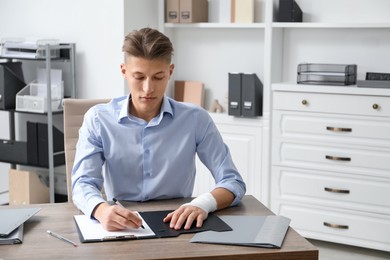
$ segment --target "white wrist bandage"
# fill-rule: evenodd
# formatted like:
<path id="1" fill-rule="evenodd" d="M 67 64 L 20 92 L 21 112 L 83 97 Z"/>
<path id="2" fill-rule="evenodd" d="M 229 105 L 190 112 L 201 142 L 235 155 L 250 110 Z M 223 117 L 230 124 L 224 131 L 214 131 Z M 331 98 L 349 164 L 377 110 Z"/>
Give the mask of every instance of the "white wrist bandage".
<path id="1" fill-rule="evenodd" d="M 191 201 L 191 202 L 187 204 L 198 207 L 202 209 L 207 213 L 215 211 L 217 208 L 217 203 L 215 199 L 211 193 L 204 193 L 199 196 Z"/>

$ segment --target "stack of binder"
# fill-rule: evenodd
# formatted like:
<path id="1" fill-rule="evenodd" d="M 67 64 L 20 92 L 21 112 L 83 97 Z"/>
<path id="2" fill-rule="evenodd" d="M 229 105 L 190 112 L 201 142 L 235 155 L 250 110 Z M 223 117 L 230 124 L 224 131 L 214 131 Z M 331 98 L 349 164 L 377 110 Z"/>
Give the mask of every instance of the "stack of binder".
<path id="1" fill-rule="evenodd" d="M 298 65 L 298 69 L 297 84 L 309 84 L 332 85 L 351 85 L 356 84 L 357 69 L 357 65 L 353 64 L 330 64 L 308 63 L 303 63 Z"/>
<path id="2" fill-rule="evenodd" d="M 229 88 L 228 99 L 229 104 L 228 107 L 228 114 L 233 116 L 240 117 L 253 117 L 262 116 L 263 96 L 263 85 L 261 81 L 255 73 L 228 73 L 228 90 Z"/>

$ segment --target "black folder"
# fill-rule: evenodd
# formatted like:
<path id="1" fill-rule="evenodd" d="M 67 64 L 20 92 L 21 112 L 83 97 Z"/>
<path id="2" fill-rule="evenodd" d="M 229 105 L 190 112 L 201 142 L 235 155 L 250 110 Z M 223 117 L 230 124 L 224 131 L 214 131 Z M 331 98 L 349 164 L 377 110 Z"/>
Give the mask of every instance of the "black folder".
<path id="1" fill-rule="evenodd" d="M 216 215 L 212 213 L 209 213 L 208 217 L 204 222 L 201 228 L 197 228 L 194 223 L 189 230 L 182 229 L 178 230 L 170 228 L 168 223 L 162 222 L 168 213 L 173 212 L 170 210 L 165 210 L 163 211 L 152 211 L 138 212 L 141 216 L 147 225 L 145 225 L 149 230 L 149 228 L 155 233 L 153 234 L 142 234 L 142 228 L 137 230 L 141 232 L 136 232 L 132 233 L 131 231 L 118 235 L 117 232 L 111 232 L 105 231 L 101 234 L 97 234 L 92 237 L 86 234 L 89 230 L 85 231 L 85 226 L 80 226 L 84 223 L 90 224 L 94 222 L 95 227 L 101 228 L 99 223 L 95 220 L 89 219 L 88 222 L 84 222 L 87 216 L 75 216 L 75 220 L 79 235 L 80 241 L 83 243 L 98 242 L 122 240 L 143 239 L 157 238 L 176 237 L 181 234 L 190 233 L 195 233 L 205 231 L 232 231 L 231 227 L 228 225 Z M 145 230 L 146 233 L 149 231 Z M 84 220 L 80 221 L 80 219 Z"/>
<path id="2" fill-rule="evenodd" d="M 241 116 L 241 109 L 242 103 L 241 98 L 242 86 L 241 81 L 242 73 L 229 73 L 228 76 L 228 86 L 229 90 L 228 99 L 229 104 L 228 105 L 228 114 L 230 115 L 237 116 Z"/>
<path id="3" fill-rule="evenodd" d="M 263 84 L 255 73 L 250 74 L 242 73 L 242 86 L 241 109 L 241 115 L 244 117 L 251 117 L 262 116 L 262 110 L 263 102 L 262 103 L 263 96 Z"/>
<path id="4" fill-rule="evenodd" d="M 217 216 L 212 213 L 209 213 L 208 218 L 204 222 L 201 228 L 197 228 L 194 222 L 190 229 L 187 230 L 183 229 L 177 230 L 170 228 L 168 223 L 161 221 L 172 211 L 168 210 L 169 211 L 160 211 L 138 212 L 149 225 L 154 232 L 155 232 L 157 237 L 161 238 L 168 237 L 175 237 L 185 233 L 193 233 L 205 231 L 230 231 L 232 230 L 229 225 L 228 225 Z"/>

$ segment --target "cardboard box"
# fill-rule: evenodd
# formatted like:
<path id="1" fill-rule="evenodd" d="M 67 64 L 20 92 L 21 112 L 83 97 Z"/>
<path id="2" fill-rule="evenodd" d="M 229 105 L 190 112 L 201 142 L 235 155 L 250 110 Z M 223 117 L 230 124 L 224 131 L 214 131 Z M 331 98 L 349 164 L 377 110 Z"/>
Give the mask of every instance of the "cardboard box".
<path id="1" fill-rule="evenodd" d="M 180 10 L 180 15 L 179 17 L 180 23 L 193 23 L 204 22 L 208 22 L 208 0 L 180 0 L 179 8 Z"/>
<path id="2" fill-rule="evenodd" d="M 204 85 L 202 82 L 190 81 L 175 81 L 175 88 L 174 99 L 178 101 L 191 103 L 204 107 Z"/>
<path id="3" fill-rule="evenodd" d="M 10 169 L 9 172 L 9 205 L 24 205 L 28 204 L 49 203 L 50 200 L 49 189 L 40 179 L 36 173 L 32 171 L 25 171 Z"/>
<path id="4" fill-rule="evenodd" d="M 231 18 L 232 18 L 231 22 L 236 23 L 253 23 L 254 21 L 254 0 L 232 0 L 231 5 L 232 3 L 231 10 Z"/>

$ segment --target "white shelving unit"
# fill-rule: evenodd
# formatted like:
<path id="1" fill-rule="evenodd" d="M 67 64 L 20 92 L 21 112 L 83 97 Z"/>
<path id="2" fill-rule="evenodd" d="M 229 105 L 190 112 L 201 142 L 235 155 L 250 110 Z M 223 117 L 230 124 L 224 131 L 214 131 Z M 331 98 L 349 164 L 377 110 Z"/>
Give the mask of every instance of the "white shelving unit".
<path id="1" fill-rule="evenodd" d="M 57 114 L 62 112 L 53 112 L 51 102 L 51 80 L 50 73 L 54 63 L 67 63 L 69 76 L 68 81 L 64 90 L 65 96 L 74 98 L 76 93 L 75 66 L 75 44 L 71 43 L 67 44 L 63 43 L 58 45 L 45 45 L 45 53 L 51 53 L 52 50 L 59 50 L 60 54 L 60 58 L 51 58 L 49 54 L 42 58 L 31 58 L 11 57 L 7 57 L 7 59 L 12 59 L 19 60 L 23 62 L 32 62 L 37 64 L 31 64 L 33 67 L 42 66 L 38 64 L 43 64 L 46 70 L 47 80 L 47 94 L 46 92 L 47 100 L 47 112 L 43 113 L 26 112 L 13 110 L 9 112 L 9 125 L 10 139 L 14 140 L 16 136 L 15 133 L 15 113 L 21 114 L 40 115 L 45 116 L 48 128 L 48 164 L 49 188 L 50 202 L 55 203 L 55 181 L 54 170 L 56 166 L 54 163 L 53 138 L 53 113 Z M 16 168 L 16 164 L 12 164 L 10 168 Z M 30 165 L 36 167 L 36 165 Z"/>
<path id="2" fill-rule="evenodd" d="M 263 7 L 266 1 L 256 1 L 255 23 L 198 23 L 186 24 L 164 23 L 164 1 L 160 1 L 160 30 L 169 36 L 173 43 L 175 51 L 174 56 L 175 69 L 171 83 L 175 80 L 194 80 L 205 83 L 206 93 L 205 107 L 207 110 L 213 100 L 217 99 L 225 110 L 224 114 L 211 114 L 225 141 L 228 145 L 236 165 L 247 184 L 247 194 L 251 194 L 268 205 L 268 174 L 266 174 L 268 165 L 266 155 L 264 162 L 262 156 L 268 145 L 268 126 L 269 114 L 268 105 L 264 105 L 263 116 L 252 119 L 244 118 L 237 118 L 227 115 L 228 72 L 245 72 L 256 73 L 264 85 L 265 27 L 265 11 Z M 214 183 L 207 173 L 209 171 L 198 162 L 197 167 L 198 173 L 194 191 L 194 195 L 209 191 Z M 268 96 L 267 87 L 264 87 L 266 97 Z M 168 91 L 173 91 L 172 84 Z M 263 98 L 266 103 L 268 98 Z"/>

